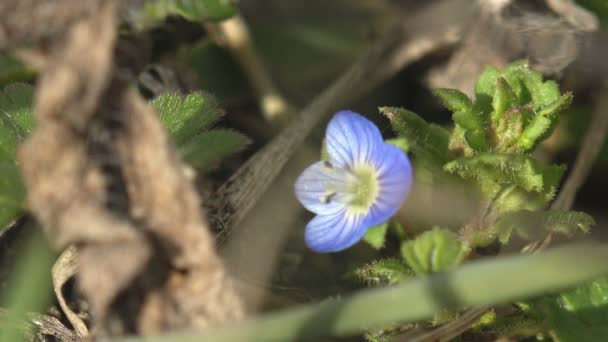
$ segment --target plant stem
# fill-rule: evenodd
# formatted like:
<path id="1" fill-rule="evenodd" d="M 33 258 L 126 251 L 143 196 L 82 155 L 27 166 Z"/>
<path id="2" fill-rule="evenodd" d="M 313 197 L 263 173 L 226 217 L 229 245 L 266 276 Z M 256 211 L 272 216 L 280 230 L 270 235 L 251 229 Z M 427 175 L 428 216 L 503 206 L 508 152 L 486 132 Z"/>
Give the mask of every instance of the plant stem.
<path id="1" fill-rule="evenodd" d="M 200 333 L 181 333 L 155 337 L 129 338 L 118 340 L 123 342 L 200 341 L 290 341 L 330 335 L 345 336 L 355 334 L 367 329 L 397 322 L 412 322 L 429 318 L 441 309 L 455 309 L 499 304 L 527 298 L 552 291 L 558 291 L 608 273 L 608 245 L 590 242 L 581 242 L 555 248 L 532 255 L 505 256 L 490 260 L 475 261 L 451 271 L 413 280 L 393 287 L 363 290 L 345 299 L 328 301 L 318 304 L 313 304 L 227 325 Z"/>
<path id="2" fill-rule="evenodd" d="M 224 243 L 234 226 L 240 223 L 257 202 L 313 128 L 332 112 L 369 91 L 408 64 L 431 52 L 457 41 L 466 24 L 475 13 L 475 6 L 468 6 L 468 0 L 449 0 L 428 7 L 412 16 L 412 21 L 397 17 L 379 40 L 364 54 L 340 77 L 320 94 L 289 123 L 275 138 L 240 167 L 218 190 L 212 198 L 206 199 L 205 203 L 208 207 L 213 225 L 219 229 L 218 242 Z M 429 26 L 428 22 L 442 21 L 443 25 Z M 468 10 L 458 11 L 463 8 Z"/>
<path id="3" fill-rule="evenodd" d="M 227 48 L 240 66 L 247 77 L 258 98 L 260 108 L 264 117 L 268 122 L 277 127 L 284 126 L 288 121 L 288 115 L 292 110 L 289 104 L 281 94 L 275 85 L 256 48 L 248 28 L 241 15 L 237 14 L 231 18 L 218 23 L 208 23 L 207 27 L 215 38 L 216 41 Z"/>

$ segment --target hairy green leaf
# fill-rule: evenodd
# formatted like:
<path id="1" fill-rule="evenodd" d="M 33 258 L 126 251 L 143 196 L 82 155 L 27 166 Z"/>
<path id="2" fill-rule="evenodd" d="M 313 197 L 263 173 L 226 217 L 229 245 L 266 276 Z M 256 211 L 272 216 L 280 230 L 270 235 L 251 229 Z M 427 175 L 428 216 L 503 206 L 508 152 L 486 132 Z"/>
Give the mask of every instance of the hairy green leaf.
<path id="1" fill-rule="evenodd" d="M 496 229 L 498 233 L 500 242 L 504 244 L 508 243 L 513 232 L 523 239 L 531 240 L 539 238 L 548 232 L 552 232 L 570 236 L 579 231 L 586 233 L 595 222 L 592 217 L 584 213 L 580 212 L 556 210 L 542 211 L 536 211 L 522 210 L 502 214 L 496 225 Z"/>
<path id="2" fill-rule="evenodd" d="M 496 88 L 492 103 L 493 109 L 491 116 L 491 120 L 493 123 L 497 123 L 506 111 L 513 107 L 517 103 L 517 99 L 515 94 L 512 88 L 503 77 L 499 77 L 497 80 Z"/>
<path id="3" fill-rule="evenodd" d="M 152 100 L 151 104 L 159 114 L 162 123 L 168 130 L 177 145 L 180 146 L 185 143 L 203 130 L 207 129 L 221 117 L 223 113 L 216 101 L 211 95 L 199 92 L 195 92 L 186 96 L 175 94 L 163 94 Z"/>
<path id="4" fill-rule="evenodd" d="M 370 228 L 369 228 L 364 236 L 363 240 L 369 244 L 373 248 L 378 250 L 384 247 L 386 236 L 389 224 L 388 221 L 384 223 Z"/>
<path id="5" fill-rule="evenodd" d="M 553 132 L 558 120 L 560 112 L 569 106 L 572 101 L 573 97 L 571 93 L 567 93 L 545 106 L 541 106 L 531 119 L 529 123 L 525 128 L 516 144 L 517 148 L 525 152 L 532 151 L 541 141 L 545 139 Z"/>
<path id="6" fill-rule="evenodd" d="M 453 112 L 464 111 L 471 111 L 473 104 L 466 94 L 454 89 L 445 89 L 441 88 L 437 89 L 432 92 L 438 97 L 439 97 L 443 104 L 446 108 Z"/>
<path id="7" fill-rule="evenodd" d="M 493 98 L 496 90 L 497 81 L 501 74 L 495 67 L 486 67 L 482 72 L 479 77 L 476 83 L 475 87 L 476 99 L 484 98 L 489 99 Z"/>
<path id="8" fill-rule="evenodd" d="M 353 273 L 356 278 L 369 286 L 390 285 L 402 282 L 414 276 L 412 270 L 400 260 L 396 258 L 387 258 L 385 259 L 377 260 L 356 269 Z"/>
<path id="9" fill-rule="evenodd" d="M 448 150 L 449 132 L 444 128 L 437 125 L 427 123 L 426 121 L 416 114 L 410 111 L 399 108 L 383 107 L 379 109 L 381 113 L 388 117 L 393 128 L 401 139 L 409 146 L 410 150 L 417 158 L 424 159 L 430 162 L 442 165 L 448 160 Z"/>
<path id="10" fill-rule="evenodd" d="M 511 154 L 507 155 L 487 154 L 481 154 L 470 158 L 461 158 L 448 163 L 443 167 L 447 172 L 458 175 L 464 179 L 468 179 L 476 181 L 479 184 L 481 191 L 489 197 L 493 197 L 505 186 L 515 185 L 527 191 L 532 192 L 542 193 L 551 198 L 555 192 L 557 186 L 563 172 L 563 168 L 559 166 L 546 166 L 526 155 Z"/>
<path id="11" fill-rule="evenodd" d="M 435 228 L 420 235 L 414 240 L 403 242 L 401 249 L 401 254 L 411 268 L 419 275 L 435 272 L 440 272 L 451 268 L 458 265 L 462 261 L 470 250 L 462 244 L 454 233 L 446 229 Z"/>
<path id="12" fill-rule="evenodd" d="M 0 229 L 5 227 L 19 216 L 24 211 L 25 189 L 20 174 L 16 159 L 16 150 L 18 145 L 29 133 L 33 126 L 32 102 L 33 98 L 33 87 L 27 84 L 15 83 L 5 87 L 0 93 Z"/>
<path id="13" fill-rule="evenodd" d="M 463 131 L 463 138 L 471 148 L 477 151 L 486 151 L 488 148 L 485 135 L 485 129 L 487 118 L 485 112 L 474 106 L 470 99 L 462 92 L 452 89 L 438 89 L 433 93 L 440 98 L 445 107 L 453 112 L 453 119 L 457 126 L 461 127 Z"/>
<path id="14" fill-rule="evenodd" d="M 221 130 L 217 129 L 201 133 L 195 136 L 179 147 L 180 152 L 187 163 L 197 168 L 208 168 L 222 159 L 232 154 L 245 147 L 250 142 L 247 138 L 241 134 L 230 130 Z"/>
<path id="15" fill-rule="evenodd" d="M 226 19 L 232 16 L 236 13 L 236 8 L 231 0 L 146 0 L 144 3 L 143 12 L 142 25 L 151 20 L 162 20 L 166 17 L 172 15 L 179 15 L 191 21 L 212 20 L 217 21 Z"/>
<path id="16" fill-rule="evenodd" d="M 502 153 L 508 153 L 512 152 L 525 153 L 532 151 L 539 143 L 551 134 L 557 122 L 559 113 L 571 103 L 572 95 L 568 93 L 560 97 L 559 89 L 557 83 L 553 81 L 544 81 L 541 73 L 529 69 L 527 62 L 519 61 L 508 65 L 501 71 L 491 67 L 483 71 L 476 85 L 476 98 L 471 111 L 454 111 L 454 121 L 463 129 L 454 131 L 451 140 L 451 150 L 464 152 L 460 155 L 473 156 L 474 151 L 468 150 L 462 145 L 468 145 L 475 151 L 483 151 L 482 138 L 489 139 L 490 150 Z M 473 126 L 472 118 L 477 118 L 480 122 Z M 491 124 L 487 124 L 487 114 Z"/>
<path id="17" fill-rule="evenodd" d="M 560 342 L 585 342 L 604 341 L 608 340 L 608 277 L 603 277 L 552 297 L 548 297 L 538 301 L 533 307 L 544 319 L 547 328 L 552 329 L 552 335 Z"/>

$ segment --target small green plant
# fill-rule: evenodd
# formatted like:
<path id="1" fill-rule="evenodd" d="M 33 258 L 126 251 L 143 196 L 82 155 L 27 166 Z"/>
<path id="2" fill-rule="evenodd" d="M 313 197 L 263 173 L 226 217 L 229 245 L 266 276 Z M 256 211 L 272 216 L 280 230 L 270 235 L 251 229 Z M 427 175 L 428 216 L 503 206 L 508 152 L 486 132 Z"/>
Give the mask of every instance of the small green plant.
<path id="1" fill-rule="evenodd" d="M 238 151 L 248 144 L 248 139 L 240 133 L 225 129 L 209 129 L 223 116 L 223 112 L 211 95 L 203 93 L 194 93 L 184 96 L 175 94 L 161 95 L 150 102 L 159 114 L 162 123 L 166 127 L 184 160 L 193 167 L 203 171 L 211 168 L 224 158 Z M 34 122 L 32 105 L 33 101 L 33 86 L 23 83 L 16 83 L 6 86 L 0 93 L 0 231 L 25 212 L 25 188 L 20 175 L 16 154 L 18 144 L 24 140 L 33 128 Z"/>
<path id="2" fill-rule="evenodd" d="M 431 222 L 416 227 L 414 235 L 410 239 L 400 238 L 400 252 L 393 257 L 374 261 L 357 269 L 354 274 L 363 283 L 374 286 L 383 286 L 412 281 L 415 277 L 448 270 L 456 267 L 465 260 L 478 257 L 474 251 L 496 243 L 503 245 L 511 243 L 514 237 L 524 242 L 542 238 L 549 233 L 571 236 L 577 232 L 587 233 L 594 222 L 589 215 L 579 212 L 546 209 L 548 204 L 555 196 L 565 168 L 559 165 L 545 165 L 531 154 L 555 129 L 560 113 L 572 102 L 572 93 L 560 94 L 556 82 L 543 80 L 540 73 L 530 70 L 525 62 L 516 62 L 501 70 L 489 67 L 482 72 L 476 85 L 474 99 L 455 89 L 437 89 L 435 94 L 452 114 L 454 125 L 451 129 L 428 123 L 411 111 L 399 108 L 384 107 L 379 109 L 389 119 L 398 137 L 389 142 L 407 152 L 412 160 L 415 178 L 420 182 L 448 181 L 463 184 L 473 193 L 479 194 L 479 210 L 461 226 L 438 228 Z M 504 330 L 508 327 L 519 327 L 518 333 L 529 332 L 532 326 L 536 334 L 546 333 L 560 324 L 555 322 L 568 312 L 578 311 L 579 306 L 565 305 L 564 299 L 574 297 L 571 292 L 554 297 L 548 297 L 530 306 L 535 314 L 522 310 L 484 325 L 484 329 Z M 364 239 L 374 249 L 383 249 L 390 234 L 389 222 L 370 229 Z M 602 287 L 592 282 L 577 292 L 579 299 L 590 301 L 592 288 L 602 293 Z M 395 326 L 368 333 L 368 340 L 381 340 L 396 332 Z M 458 316 L 457 312 L 446 311 L 435 315 L 429 326 L 448 321 Z M 568 316 L 573 321 L 561 327 L 581 325 L 578 315 Z M 563 328 L 555 334 L 566 336 Z M 394 252 L 384 250 L 383 256 Z"/>

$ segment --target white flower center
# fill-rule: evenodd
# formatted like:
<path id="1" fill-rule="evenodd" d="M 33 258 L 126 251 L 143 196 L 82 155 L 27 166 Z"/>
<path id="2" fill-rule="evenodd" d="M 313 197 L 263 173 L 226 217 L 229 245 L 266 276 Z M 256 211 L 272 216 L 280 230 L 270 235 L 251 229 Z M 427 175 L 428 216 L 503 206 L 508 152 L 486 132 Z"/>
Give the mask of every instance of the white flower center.
<path id="1" fill-rule="evenodd" d="M 379 194 L 379 185 L 377 172 L 371 165 L 364 163 L 358 163 L 354 165 L 352 169 L 335 169 L 327 162 L 327 172 L 333 173 L 341 179 L 341 181 L 332 183 L 328 185 L 327 191 L 323 199 L 324 202 L 328 203 L 332 201 L 337 201 L 343 203 L 350 212 L 356 214 L 363 213 L 367 213 L 376 200 Z"/>

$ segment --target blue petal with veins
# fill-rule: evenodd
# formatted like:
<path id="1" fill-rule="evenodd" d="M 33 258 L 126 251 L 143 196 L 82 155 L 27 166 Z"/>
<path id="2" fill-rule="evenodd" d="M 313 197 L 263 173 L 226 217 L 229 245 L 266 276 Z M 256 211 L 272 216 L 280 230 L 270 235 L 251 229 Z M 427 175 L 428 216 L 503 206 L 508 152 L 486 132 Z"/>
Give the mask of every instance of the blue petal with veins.
<path id="1" fill-rule="evenodd" d="M 317 215 L 306 226 L 305 241 L 312 250 L 319 252 L 335 252 L 348 248 L 360 240 L 369 228 L 384 222 L 394 215 L 404 202 L 411 187 L 413 175 L 410 162 L 406 154 L 395 146 L 385 143 L 378 129 L 372 122 L 360 115 L 351 111 L 340 111 L 334 115 L 326 130 L 326 143 L 329 160 L 317 162 L 306 169 L 297 180 L 295 186 L 296 196 L 303 206 Z"/>

